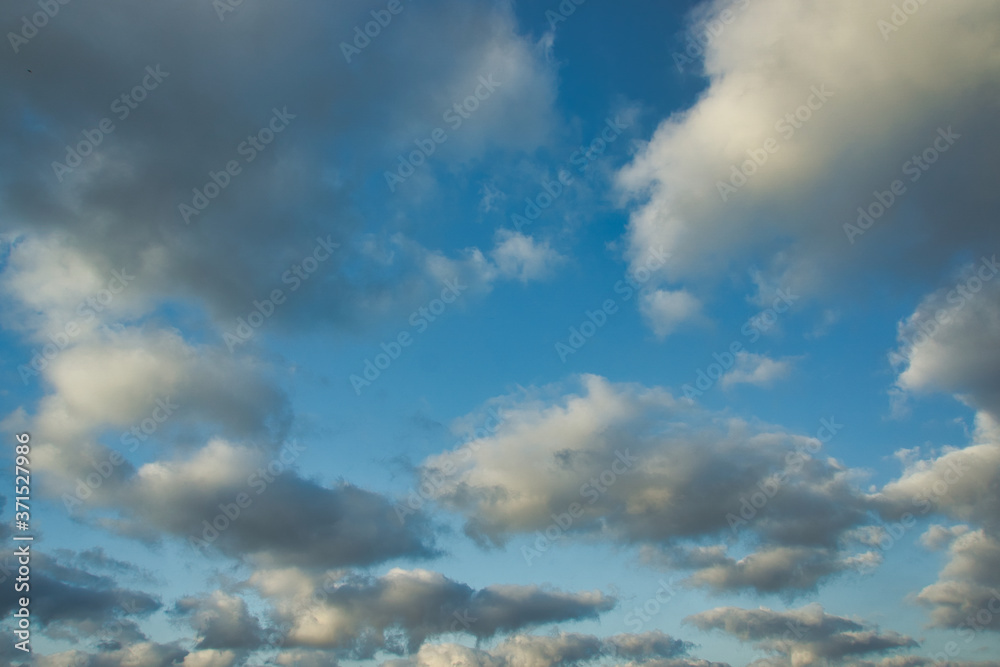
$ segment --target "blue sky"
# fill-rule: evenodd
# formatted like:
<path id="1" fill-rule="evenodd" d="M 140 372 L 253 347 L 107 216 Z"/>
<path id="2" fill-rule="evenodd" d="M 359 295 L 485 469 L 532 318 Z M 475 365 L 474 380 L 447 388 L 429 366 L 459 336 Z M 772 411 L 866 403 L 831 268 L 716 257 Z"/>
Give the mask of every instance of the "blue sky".
<path id="1" fill-rule="evenodd" d="M 636 667 L 997 665 L 1000 654 L 1000 289 L 995 195 L 1000 11 L 987 3 L 848 0 L 830 5 L 774 0 L 657 3 L 541 2 L 178 2 L 156 7 L 113 1 L 94 6 L 17 0 L 0 9 L 8 40 L 0 107 L 0 277 L 3 464 L 13 473 L 19 433 L 30 437 L 32 561 L 29 604 L 14 592 L 13 555 L 1 557 L 2 664 L 48 667 L 307 665 L 550 667 L 581 663 Z M 15 550 L 14 474 L 8 476 L 0 537 Z M 30 609 L 30 654 L 17 646 L 15 611 Z"/>

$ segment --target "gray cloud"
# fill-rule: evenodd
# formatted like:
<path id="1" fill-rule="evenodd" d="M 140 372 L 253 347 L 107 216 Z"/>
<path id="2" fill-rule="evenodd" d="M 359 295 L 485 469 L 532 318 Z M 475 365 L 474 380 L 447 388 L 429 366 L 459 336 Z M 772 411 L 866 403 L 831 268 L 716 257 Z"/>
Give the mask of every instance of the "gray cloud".
<path id="1" fill-rule="evenodd" d="M 218 591 L 207 595 L 184 597 L 175 604 L 173 611 L 177 616 L 185 618 L 196 631 L 198 636 L 197 649 L 256 649 L 262 642 L 263 630 L 257 618 L 251 615 L 245 601 L 241 598 Z"/>
<path id="2" fill-rule="evenodd" d="M 120 587 L 113 577 L 94 574 L 85 569 L 63 564 L 58 560 L 31 548 L 30 600 L 32 616 L 49 635 L 73 640 L 98 633 L 114 622 L 129 623 L 131 618 L 142 618 L 159 609 L 162 605 L 157 598 L 138 590 Z M 18 598 L 24 594 L 15 592 L 14 585 L 4 586 L 0 596 L 0 613 L 7 619 L 18 606 Z"/>
<path id="3" fill-rule="evenodd" d="M 453 632 L 466 633 L 480 639 L 550 623 L 596 618 L 615 606 L 616 600 L 599 592 L 565 593 L 533 586 L 493 585 L 478 590 L 431 571 L 394 569 L 381 577 L 350 576 L 327 580 L 321 587 L 318 579 L 296 570 L 257 571 L 249 581 L 264 595 L 275 601 L 279 623 L 290 627 L 286 644 L 291 647 L 329 648 L 346 657 L 370 657 L 378 651 L 401 654 L 416 652 L 427 638 Z"/>
<path id="4" fill-rule="evenodd" d="M 421 466 L 422 482 L 443 506 L 466 516 L 466 533 L 484 545 L 502 545 L 511 535 L 537 533 L 536 550 L 546 539 L 598 537 L 644 548 L 648 562 L 699 570 L 690 582 L 723 590 L 750 588 L 761 591 L 810 590 L 824 577 L 865 563 L 864 555 L 852 556 L 847 549 L 851 530 L 869 521 L 869 501 L 857 486 L 857 473 L 821 456 L 820 440 L 709 413 L 658 388 L 613 384 L 597 376 L 584 376 L 570 387 L 554 386 L 523 400 L 513 397 L 498 399 L 506 417 L 496 433 L 451 452 L 429 457 Z M 762 540 L 756 553 L 738 563 L 727 557 L 725 541 L 743 531 Z M 677 547 L 690 538 L 724 541 L 698 557 Z M 539 554 L 529 546 L 521 550 L 529 562 Z"/>
<path id="5" fill-rule="evenodd" d="M 729 607 L 722 607 L 689 616 L 684 621 L 704 630 L 720 630 L 760 649 L 788 659 L 791 665 L 802 665 L 828 660 L 836 661 L 874 653 L 878 654 L 919 645 L 914 639 L 889 631 L 883 632 L 851 619 L 826 614 L 820 605 L 813 604 L 794 610 L 779 612 L 764 608 L 752 610 Z"/>
<path id="6" fill-rule="evenodd" d="M 551 667 L 591 663 L 608 658 L 630 658 L 635 661 L 627 664 L 651 667 L 710 667 L 710 663 L 686 656 L 693 645 L 657 631 L 640 634 L 623 634 L 603 639 L 595 636 L 575 633 L 563 633 L 548 636 L 512 635 L 491 649 L 470 648 L 454 644 L 424 644 L 413 657 L 385 662 L 386 667 L 446 667 L 457 663 L 477 667 Z"/>

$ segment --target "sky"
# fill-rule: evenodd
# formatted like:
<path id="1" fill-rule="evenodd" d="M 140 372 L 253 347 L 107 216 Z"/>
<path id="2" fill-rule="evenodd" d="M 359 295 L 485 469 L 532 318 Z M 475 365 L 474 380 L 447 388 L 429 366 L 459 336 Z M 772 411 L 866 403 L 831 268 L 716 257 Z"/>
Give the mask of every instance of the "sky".
<path id="1" fill-rule="evenodd" d="M 1000 189 L 1000 5 L 986 0 L 624 0 L 340 0 L 177 0 L 161 3 L 7 0 L 0 11 L 5 40 L 0 78 L 0 530 L 0 664 L 45 667 L 565 667 L 998 667 L 1000 660 Z"/>

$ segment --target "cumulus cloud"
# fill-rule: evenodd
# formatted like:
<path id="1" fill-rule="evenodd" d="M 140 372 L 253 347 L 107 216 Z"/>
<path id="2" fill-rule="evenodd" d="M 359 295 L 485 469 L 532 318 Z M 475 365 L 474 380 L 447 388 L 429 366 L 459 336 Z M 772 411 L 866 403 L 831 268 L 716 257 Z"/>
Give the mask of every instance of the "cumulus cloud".
<path id="1" fill-rule="evenodd" d="M 551 667 L 574 664 L 586 664 L 610 657 L 633 660 L 629 664 L 653 667 L 679 667 L 709 664 L 686 655 L 693 645 L 657 631 L 640 634 L 622 634 L 602 639 L 595 636 L 572 633 L 544 636 L 517 634 L 506 639 L 491 649 L 471 648 L 455 644 L 426 644 L 411 658 L 386 662 L 387 667 L 445 667 L 462 664 L 467 667 Z"/>
<path id="2" fill-rule="evenodd" d="M 747 384 L 759 386 L 768 386 L 779 380 L 786 378 L 790 373 L 795 362 L 795 358 L 786 358 L 778 360 L 772 359 L 764 355 L 742 351 L 736 354 L 735 364 L 732 370 L 728 371 L 721 379 L 722 387 L 727 388 L 741 384 Z"/>
<path id="3" fill-rule="evenodd" d="M 453 632 L 466 633 L 480 639 L 549 623 L 596 618 L 616 605 L 615 599 L 598 592 L 566 593 L 548 590 L 535 586 L 495 585 L 477 590 L 432 571 L 396 569 L 379 578 L 354 575 L 328 578 L 321 586 L 318 578 L 297 570 L 260 570 L 251 577 L 250 583 L 265 596 L 274 600 L 279 620 L 289 626 L 286 646 L 333 649 L 346 657 L 371 657 L 377 650 L 400 654 L 417 651 L 427 638 Z"/>
<path id="4" fill-rule="evenodd" d="M 720 281 L 732 267 L 760 267 L 765 281 L 811 296 L 856 285 L 874 275 L 891 280 L 942 272 L 967 246 L 997 248 L 998 231 L 988 212 L 995 209 L 996 193 L 979 185 L 999 139 L 990 129 L 1000 86 L 1000 64 L 981 55 L 996 49 L 1000 10 L 971 0 L 921 5 L 919 13 L 886 39 L 877 26 L 894 12 L 892 0 L 852 0 L 835 4 L 804 4 L 791 0 L 710 3 L 709 18 L 728 8 L 736 18 L 727 22 L 724 36 L 705 45 L 704 72 L 709 84 L 694 105 L 663 120 L 644 149 L 617 175 L 620 188 L 634 204 L 628 228 L 629 258 L 636 264 L 647 248 L 662 245 L 673 255 L 659 277 L 663 282 L 711 284 Z M 900 179 L 907 189 L 864 236 L 848 238 L 844 225 L 857 223 L 857 208 L 876 201 L 872 191 L 886 191 L 893 179 Z M 946 150 L 927 171 L 906 162 L 934 145 Z M 906 243 L 896 243 L 888 236 L 905 232 Z"/>
<path id="5" fill-rule="evenodd" d="M 499 400 L 506 418 L 495 433 L 424 461 L 419 472 L 440 504 L 466 517 L 466 533 L 484 545 L 501 545 L 514 534 L 556 530 L 558 534 L 583 539 L 596 538 L 645 547 L 649 562 L 678 563 L 676 547 L 692 537 L 725 541 L 743 529 L 761 541 L 760 552 L 738 564 L 727 559 L 720 543 L 710 560 L 682 558 L 684 565 L 703 569 L 694 581 L 704 585 L 772 590 L 778 587 L 812 588 L 820 577 L 859 564 L 841 551 L 850 529 L 867 522 L 868 500 L 855 486 L 856 474 L 831 459 L 818 458 L 822 444 L 816 439 L 708 413 L 662 389 L 612 383 L 598 376 L 584 376 L 524 398 L 509 397 Z M 790 562 L 802 567 L 802 578 L 780 577 L 778 571 Z M 539 554 L 525 546 L 521 553 L 530 560 Z"/>
<path id="6" fill-rule="evenodd" d="M 391 36 L 347 63 L 339 45 L 370 15 L 350 5 L 315 7 L 308 1 L 276 7 L 239 8 L 239 19 L 219 23 L 212 7 L 183 4 L 158 9 L 152 22 L 147 9 L 120 2 L 80 10 L 71 22 L 53 22 L 46 31 L 49 47 L 32 51 L 35 81 L 9 75 L 3 87 L 3 152 L 24 155 L 24 168 L 2 178 L 4 237 L 12 256 L 5 273 L 7 291 L 22 301 L 20 310 L 8 311 L 12 324 L 34 309 L 48 312 L 28 319 L 36 331 L 60 326 L 81 300 L 95 295 L 122 266 L 135 277 L 111 307 L 114 314 L 134 314 L 169 299 L 193 299 L 228 327 L 275 287 L 290 290 L 284 276 L 311 253 L 317 238 L 330 238 L 341 245 L 286 306 L 276 327 L 331 325 L 354 327 L 416 305 L 435 287 L 426 269 L 427 251 L 418 245 L 394 243 L 393 215 L 385 216 L 386 230 L 366 235 L 354 195 L 373 176 L 398 167 L 397 158 L 438 126 L 449 127 L 449 140 L 398 194 L 401 202 L 434 187 L 436 173 L 476 162 L 492 151 L 527 151 L 549 142 L 554 124 L 555 72 L 541 47 L 520 32 L 508 3 L 467 4 L 445 0 L 394 23 Z M 66 162 L 66 144 L 76 145 L 102 116 L 114 119 L 115 130 L 70 174 L 54 174 L 52 162 Z M 146 63 L 165 73 L 157 88 L 126 118 L 118 120 L 108 104 L 144 78 Z M 230 160 L 236 160 L 243 169 L 186 224 L 178 204 L 188 203 Z M 236 147 L 269 122 L 276 109 L 289 119 L 287 127 L 250 162 Z M 441 114 L 480 88 L 482 76 L 495 90 L 458 129 L 448 125 Z M 256 47 L 262 30 L 287 47 L 268 55 Z M 46 125 L 44 136 L 24 129 L 26 113 Z M 135 64 L 134 38 L 156 62 Z M 14 6 L 5 10 L 4 19 L 16 24 L 21 16 Z M 174 31 L 186 35 L 183 46 L 162 37 Z M 423 41 L 428 28 L 438 36 L 432 49 Z M 314 20 L 305 23 L 290 18 L 308 13 Z M 89 85 L 80 85 L 80 72 L 88 73 Z"/>
<path id="7" fill-rule="evenodd" d="M 1000 418 L 1000 327 L 1000 268 L 993 255 L 965 265 L 954 282 L 927 295 L 912 314 L 898 325 L 898 348 L 891 353 L 890 359 L 900 372 L 895 385 L 898 390 L 909 393 L 945 392 L 957 395 L 973 407 L 987 413 L 993 421 Z"/>
<path id="8" fill-rule="evenodd" d="M 948 545 L 956 538 L 969 532 L 969 527 L 965 525 L 959 525 L 948 527 L 936 524 L 930 526 L 921 536 L 921 544 L 930 550 L 938 550 Z"/>
<path id="9" fill-rule="evenodd" d="M 729 556 L 727 546 L 718 545 L 711 547 L 675 547 L 667 549 L 644 549 L 644 559 L 651 564 L 669 568 L 694 571 L 686 583 L 708 588 L 720 593 L 736 590 L 751 589 L 761 593 L 780 593 L 815 590 L 820 582 L 838 573 L 866 568 L 879 563 L 881 559 L 873 551 L 857 556 L 848 555 L 835 548 L 795 546 L 765 546 L 739 559 Z"/>
<path id="10" fill-rule="evenodd" d="M 247 649 L 256 648 L 261 642 L 263 631 L 257 618 L 250 614 L 246 602 L 241 598 L 227 594 L 221 591 L 216 591 L 208 595 L 181 598 L 175 605 L 174 613 L 179 616 L 185 618 L 198 633 L 197 649 Z"/>
<path id="11" fill-rule="evenodd" d="M 36 656 L 33 664 L 39 667 L 130 667 L 137 665 L 152 667 L 175 667 L 179 664 L 190 664 L 182 661 L 191 654 L 176 644 L 161 644 L 149 641 L 142 641 L 92 654 L 77 650 L 73 650 L 47 655 Z M 204 663 L 191 662 L 192 666 L 203 667 Z"/>
<path id="12" fill-rule="evenodd" d="M 825 613 L 820 605 L 813 604 L 784 612 L 774 611 L 763 607 L 753 610 L 730 607 L 721 607 L 687 617 L 684 621 L 704 630 L 720 630 L 744 642 L 752 643 L 755 647 L 783 658 L 793 667 L 812 664 L 822 661 L 836 661 L 871 654 L 880 654 L 919 645 L 914 639 L 891 631 L 881 631 L 854 620 Z"/>
<path id="13" fill-rule="evenodd" d="M 1000 538 L 980 530 L 965 533 L 953 539 L 948 551 L 949 561 L 940 573 L 938 581 L 922 589 L 917 597 L 919 602 L 931 608 L 932 622 L 938 626 L 959 629 L 963 639 L 970 639 L 983 629 L 1000 632 Z"/>
<path id="14" fill-rule="evenodd" d="M 495 249 L 491 253 L 500 274 L 508 278 L 517 279 L 523 283 L 548 277 L 556 267 L 565 262 L 565 258 L 549 246 L 547 241 L 539 243 L 533 237 L 509 230 L 498 230 Z"/>
<path id="15" fill-rule="evenodd" d="M 216 549 L 229 556 L 251 560 L 260 565 L 286 564 L 319 569 L 357 565 L 368 565 L 397 557 L 426 558 L 437 554 L 431 527 L 424 516 L 416 516 L 401 524 L 389 499 L 345 482 L 329 487 L 299 476 L 289 468 L 302 449 L 290 445 L 276 454 L 215 440 L 186 460 L 159 461 L 142 466 L 116 500 L 124 521 L 116 526 L 120 532 L 138 531 L 148 527 L 176 536 L 204 553 Z"/>
<path id="16" fill-rule="evenodd" d="M 31 563 L 30 598 L 32 616 L 50 636 L 73 640 L 94 635 L 114 624 L 128 624 L 134 619 L 145 617 L 162 607 L 160 601 L 155 597 L 142 591 L 121 587 L 112 576 L 94 574 L 86 569 L 65 564 L 43 552 L 32 550 Z M 12 586 L 6 586 L 0 594 L 0 613 L 9 618 L 18 605 L 19 595 Z"/>
<path id="17" fill-rule="evenodd" d="M 664 290 L 656 290 L 641 296 L 640 303 L 640 311 L 655 333 L 659 338 L 663 338 L 674 332 L 679 326 L 688 321 L 700 319 L 701 309 L 701 304 L 698 299 L 688 292 L 683 290 L 672 291 Z"/>

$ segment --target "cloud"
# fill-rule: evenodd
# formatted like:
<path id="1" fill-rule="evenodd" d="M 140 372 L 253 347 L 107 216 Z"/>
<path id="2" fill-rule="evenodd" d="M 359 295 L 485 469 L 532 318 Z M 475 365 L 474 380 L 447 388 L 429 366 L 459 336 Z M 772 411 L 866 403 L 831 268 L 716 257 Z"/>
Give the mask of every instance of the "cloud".
<path id="1" fill-rule="evenodd" d="M 73 640 L 94 635 L 116 623 L 129 623 L 131 618 L 139 618 L 147 616 L 162 606 L 157 598 L 138 590 L 120 587 L 112 577 L 94 574 L 84 569 L 64 564 L 48 555 L 31 548 L 31 565 L 30 598 L 32 616 L 49 636 Z M 9 585 L 0 594 L 0 614 L 9 617 L 18 606 L 19 594 Z"/>
<path id="2" fill-rule="evenodd" d="M 952 541 L 948 551 L 949 561 L 940 573 L 939 580 L 921 590 L 917 597 L 918 602 L 931 608 L 932 621 L 937 627 L 958 628 L 963 639 L 968 639 L 985 629 L 1000 633 L 1000 552 L 1000 538 L 981 530 L 961 534 Z"/>
<path id="3" fill-rule="evenodd" d="M 198 633 L 197 649 L 250 649 L 258 647 L 261 643 L 263 631 L 258 620 L 250 614 L 246 602 L 241 598 L 229 595 L 221 591 L 216 591 L 208 595 L 184 597 L 176 603 L 173 611 L 176 615 L 186 618 L 190 624 Z"/>
<path id="4" fill-rule="evenodd" d="M 36 656 L 33 664 L 37 667 L 130 667 L 134 665 L 142 665 L 146 667 L 174 667 L 191 654 L 174 643 L 166 644 L 145 641 L 130 644 L 122 647 L 91 654 L 77 650 L 73 650 L 47 655 Z M 203 667 L 204 663 L 191 662 L 192 666 Z M 184 661 L 184 665 L 190 664 Z"/>
<path id="5" fill-rule="evenodd" d="M 801 608 L 783 612 L 773 611 L 763 607 L 753 610 L 730 607 L 720 607 L 687 617 L 684 621 L 704 630 L 720 630 L 769 653 L 774 653 L 788 660 L 788 664 L 794 667 L 830 660 L 836 661 L 874 653 L 883 653 L 919 645 L 914 639 L 889 631 L 884 632 L 847 618 L 826 614 L 820 605 L 812 604 Z"/>
<path id="6" fill-rule="evenodd" d="M 8 76 L 0 122 L 5 139 L 0 150 L 24 156 L 24 169 L 5 174 L 0 184 L 6 246 L 13 251 L 3 277 L 22 308 L 8 310 L 10 321 L 44 308 L 43 320 L 28 318 L 32 331 L 58 326 L 79 302 L 104 287 L 112 272 L 124 267 L 135 276 L 109 313 L 135 315 L 176 299 L 203 305 L 216 324 L 230 326 L 275 288 L 291 289 L 284 276 L 310 254 L 318 238 L 330 237 L 341 246 L 290 300 L 272 326 L 291 331 L 304 326 L 356 328 L 415 307 L 435 287 L 425 269 L 426 250 L 411 242 L 408 252 L 392 239 L 404 229 L 394 212 L 410 198 L 421 199 L 441 172 L 454 173 L 499 152 L 530 151 L 550 141 L 555 123 L 556 72 L 541 47 L 520 32 L 508 2 L 469 5 L 446 0 L 408 13 L 384 36 L 348 64 L 339 45 L 371 16 L 360 8 L 297 2 L 279 7 L 240 7 L 233 19 L 220 22 L 213 8 L 184 3 L 155 10 L 154 31 L 147 10 L 122 1 L 76 11 L 73 21 L 53 21 L 46 29 L 47 48 L 31 46 L 35 80 Z M 367 234 L 356 194 L 398 166 L 397 159 L 439 126 L 448 130 L 448 140 L 395 198 L 387 198 L 383 230 Z M 66 162 L 67 146 L 76 146 L 106 116 L 115 127 L 70 174 L 53 174 L 52 162 Z M 109 107 L 112 101 L 145 77 L 147 64 L 165 73 L 159 86 L 124 119 Z M 191 204 L 231 159 L 241 168 L 207 203 L 186 225 L 178 205 Z M 442 115 L 481 88 L 480 76 L 493 81 L 494 92 L 457 128 Z M 288 119 L 285 129 L 251 158 L 246 138 L 267 127 L 275 109 Z M 258 48 L 262 31 L 286 47 L 268 55 Z M 143 44 L 151 62 L 133 60 L 135 42 Z M 10 6 L 1 15 L 9 23 L 19 23 L 19 9 Z M 183 45 L 164 39 L 161 31 L 184 32 Z M 428 29 L 438 36 L 432 46 L 424 42 Z M 315 19 L 304 24 L 295 17 L 309 14 Z M 80 85 L 80 73 L 89 73 L 87 86 Z M 45 133 L 26 127 L 36 120 Z"/>
<path id="7" fill-rule="evenodd" d="M 899 324 L 897 337 L 899 345 L 890 355 L 890 361 L 900 370 L 895 387 L 900 391 L 910 393 L 945 392 L 956 394 L 971 406 L 985 412 L 994 420 L 1000 420 L 1000 337 L 1000 267 L 992 256 L 966 264 L 952 284 L 930 293 L 907 319 Z"/>
<path id="8" fill-rule="evenodd" d="M 125 520 L 117 529 L 124 532 L 147 527 L 179 537 L 201 551 L 218 550 L 230 557 L 249 560 L 261 565 L 284 564 L 309 568 L 325 568 L 373 564 L 397 557 L 426 558 L 437 554 L 433 533 L 425 517 L 417 516 L 401 524 L 389 499 L 345 482 L 328 488 L 291 472 L 290 464 L 299 455 L 290 445 L 272 457 L 263 451 L 215 440 L 186 460 L 153 462 L 141 467 L 116 502 Z"/>
<path id="9" fill-rule="evenodd" d="M 285 646 L 335 649 L 343 657 L 368 658 L 378 651 L 401 654 L 416 651 L 427 638 L 452 632 L 466 633 L 480 639 L 549 623 L 595 618 L 614 607 L 616 600 L 598 592 L 564 593 L 533 586 L 495 585 L 477 590 L 437 573 L 424 570 L 405 570 L 397 568 L 378 578 L 355 575 L 329 579 L 321 586 L 318 579 L 297 570 L 260 570 L 249 581 L 262 595 L 275 600 L 278 619 L 290 627 Z"/>
<path id="10" fill-rule="evenodd" d="M 507 278 L 516 279 L 523 283 L 546 278 L 560 265 L 567 261 L 564 257 L 550 247 L 547 241 L 538 243 L 530 236 L 508 230 L 502 229 L 496 233 L 496 246 L 491 254 L 501 275 Z"/>
<path id="11" fill-rule="evenodd" d="M 719 593 L 750 589 L 760 593 L 782 593 L 816 590 L 819 583 L 838 573 L 860 569 L 880 562 L 880 558 L 871 553 L 858 557 L 847 556 L 834 548 L 794 546 L 764 546 L 740 559 L 729 556 L 727 548 L 720 545 L 712 547 L 677 547 L 669 549 L 644 549 L 644 560 L 650 564 L 673 569 L 694 570 L 687 583 L 691 585 L 706 587 Z"/>
<path id="12" fill-rule="evenodd" d="M 602 639 L 595 636 L 572 633 L 544 636 L 517 634 L 506 639 L 491 649 L 471 648 L 455 644 L 424 644 L 414 656 L 407 659 L 388 661 L 386 667 L 448 667 L 454 665 L 463 665 L 467 667 L 553 667 L 563 665 L 592 663 L 608 657 L 631 658 L 636 661 L 629 664 L 653 667 L 679 667 L 709 664 L 696 659 L 685 657 L 693 645 L 657 631 L 640 634 L 622 634 Z"/>
<path id="13" fill-rule="evenodd" d="M 831 460 L 817 457 L 822 445 L 818 440 L 704 411 L 662 389 L 612 383 L 598 376 L 583 376 L 526 396 L 495 399 L 489 405 L 502 408 L 505 419 L 496 432 L 455 450 L 429 457 L 420 466 L 421 482 L 441 505 L 466 517 L 465 532 L 483 545 L 503 545 L 512 535 L 555 531 L 555 538 L 599 539 L 615 543 L 645 547 L 648 562 L 676 562 L 674 547 L 693 539 L 728 541 L 740 529 L 760 540 L 759 553 L 739 564 L 725 560 L 720 551 L 712 562 L 684 561 L 694 567 L 708 568 L 693 580 L 702 585 L 775 588 L 812 588 L 821 576 L 862 564 L 841 552 L 853 527 L 867 523 L 868 501 L 855 484 L 858 474 Z M 778 576 L 783 562 L 804 566 L 805 577 Z M 522 548 L 522 555 L 530 561 L 540 554 L 531 546 Z"/>
<path id="14" fill-rule="evenodd" d="M 921 544 L 930 550 L 934 551 L 939 550 L 951 543 L 954 539 L 963 535 L 969 532 L 969 527 L 965 525 L 959 525 L 948 527 L 936 524 L 929 527 L 921 537 Z"/>
<path id="15" fill-rule="evenodd" d="M 728 8 L 737 18 L 726 21 L 725 35 L 706 44 L 703 69 L 708 85 L 691 107 L 663 119 L 646 146 L 618 174 L 618 186 L 632 206 L 627 237 L 629 257 L 635 266 L 648 248 L 662 245 L 672 256 L 658 278 L 663 282 L 707 289 L 733 272 L 759 267 L 765 282 L 809 296 L 863 287 L 873 276 L 889 281 L 912 281 L 942 272 L 967 247 L 997 248 L 1000 234 L 992 219 L 997 194 L 980 184 L 1000 140 L 990 129 L 1000 85 L 1000 65 L 979 55 L 995 48 L 1000 11 L 971 0 L 921 5 L 919 13 L 886 40 L 878 27 L 895 10 L 892 0 L 852 0 L 835 4 L 803 4 L 793 0 L 711 3 L 708 19 Z M 857 222 L 859 206 L 867 207 L 898 178 L 906 190 L 860 239 L 844 231 Z M 911 159 L 929 149 L 939 151 L 928 171 L 917 167 Z"/>
<path id="16" fill-rule="evenodd" d="M 692 320 L 700 319 L 701 305 L 699 301 L 687 291 L 681 290 L 676 291 L 656 290 L 641 296 L 640 311 L 645 319 L 650 325 L 657 337 L 664 338 L 675 331 L 682 323 Z"/>
<path id="17" fill-rule="evenodd" d="M 775 360 L 763 355 L 741 351 L 736 354 L 735 366 L 721 378 L 721 385 L 726 388 L 741 384 L 747 384 L 765 387 L 787 377 L 790 373 L 796 358 L 786 358 L 779 360 Z"/>

